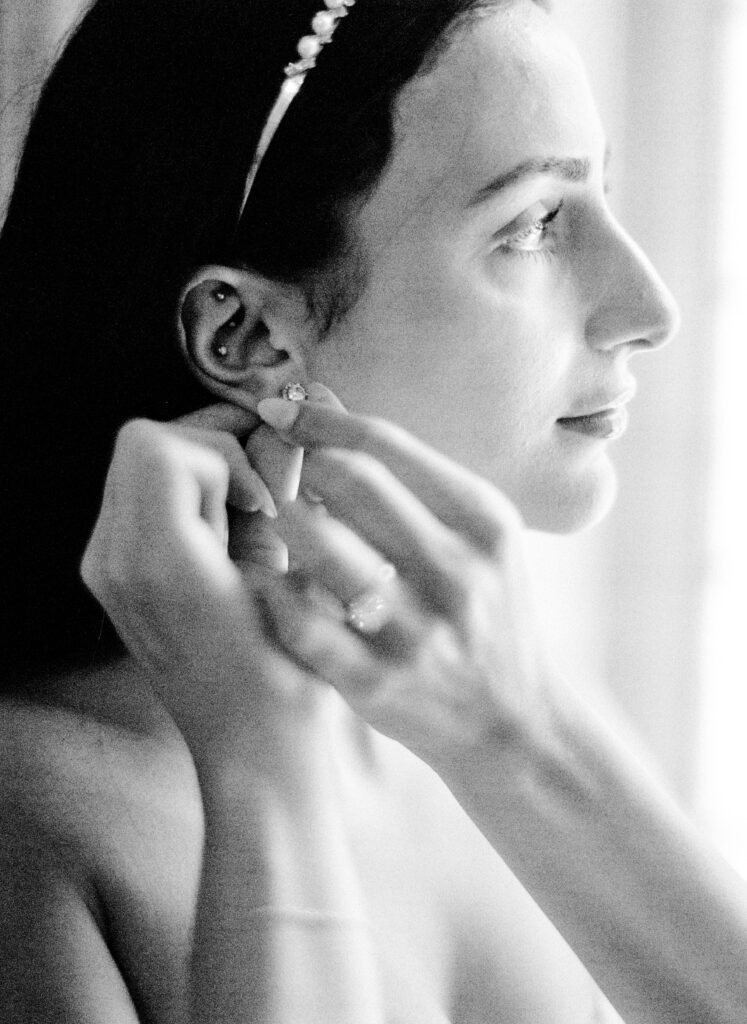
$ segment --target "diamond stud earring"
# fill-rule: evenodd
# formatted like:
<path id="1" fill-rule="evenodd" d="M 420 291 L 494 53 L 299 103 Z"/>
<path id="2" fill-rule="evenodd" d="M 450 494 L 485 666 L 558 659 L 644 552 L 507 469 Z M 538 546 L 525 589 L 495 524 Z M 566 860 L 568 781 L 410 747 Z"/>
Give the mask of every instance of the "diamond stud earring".
<path id="1" fill-rule="evenodd" d="M 292 402 L 301 402 L 307 399 L 308 395 L 305 388 L 299 382 L 292 382 L 285 385 L 281 392 L 282 399 Z"/>

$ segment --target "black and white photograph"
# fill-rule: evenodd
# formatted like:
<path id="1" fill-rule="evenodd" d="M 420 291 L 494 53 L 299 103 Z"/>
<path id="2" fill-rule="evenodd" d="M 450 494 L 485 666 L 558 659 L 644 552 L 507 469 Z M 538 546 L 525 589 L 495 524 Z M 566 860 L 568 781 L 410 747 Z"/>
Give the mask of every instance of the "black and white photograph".
<path id="1" fill-rule="evenodd" d="M 747 1024 L 747 202 L 747 0 L 0 0 L 0 586 L 0 1024 Z"/>

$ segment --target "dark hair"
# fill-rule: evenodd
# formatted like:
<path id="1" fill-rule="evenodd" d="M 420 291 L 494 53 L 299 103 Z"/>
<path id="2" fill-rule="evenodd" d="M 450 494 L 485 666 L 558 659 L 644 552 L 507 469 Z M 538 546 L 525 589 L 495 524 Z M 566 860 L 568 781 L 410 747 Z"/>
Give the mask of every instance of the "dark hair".
<path id="1" fill-rule="evenodd" d="M 78 564 L 97 511 L 114 435 L 123 422 L 137 415 L 167 420 L 205 403 L 207 397 L 184 365 L 173 339 L 172 317 L 179 288 L 191 268 L 205 262 L 243 262 L 277 278 L 305 283 L 319 313 L 331 318 L 344 295 L 345 268 L 355 265 L 344 228 L 346 204 L 374 184 L 391 151 L 393 103 L 399 90 L 435 54 L 461 19 L 495 6 L 501 0 L 360 0 L 340 26 L 286 117 L 264 161 L 240 227 L 235 225 L 246 169 L 296 43 L 322 3 L 311 0 L 98 0 L 81 22 L 47 82 L 30 129 L 0 244 L 0 370 L 5 389 L 1 434 L 4 492 L 2 583 L 9 607 L 2 613 L 1 655 L 10 668 L 85 662 L 113 649 L 100 610 L 79 581 Z"/>

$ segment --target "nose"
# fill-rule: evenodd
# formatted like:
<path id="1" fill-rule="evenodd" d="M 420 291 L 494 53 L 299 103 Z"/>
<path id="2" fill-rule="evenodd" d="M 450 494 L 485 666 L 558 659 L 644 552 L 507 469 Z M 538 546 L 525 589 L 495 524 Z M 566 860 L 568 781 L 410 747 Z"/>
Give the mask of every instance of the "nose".
<path id="1" fill-rule="evenodd" d="M 670 341 L 678 331 L 681 316 L 676 301 L 645 254 L 616 221 L 610 219 L 603 225 L 595 245 L 589 247 L 591 254 L 587 267 L 591 301 L 586 326 L 586 336 L 589 344 L 600 349 L 611 350 L 624 345 L 632 352 L 657 349 Z"/>

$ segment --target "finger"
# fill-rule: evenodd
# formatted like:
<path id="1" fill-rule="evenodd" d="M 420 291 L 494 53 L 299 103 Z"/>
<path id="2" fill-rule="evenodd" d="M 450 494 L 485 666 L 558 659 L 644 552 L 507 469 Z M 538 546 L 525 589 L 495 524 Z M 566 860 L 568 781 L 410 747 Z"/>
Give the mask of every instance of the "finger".
<path id="1" fill-rule="evenodd" d="M 113 508 L 129 509 L 132 552 L 124 549 L 117 540 L 113 546 L 127 564 L 139 555 L 143 572 L 150 573 L 149 552 L 152 548 L 153 566 L 157 566 L 161 549 L 173 557 L 186 558 L 196 564 L 200 559 L 220 574 L 228 563 L 225 553 L 226 503 L 230 479 L 228 461 L 213 449 L 149 421 L 134 421 L 120 431 L 117 447 L 133 449 L 122 453 L 122 466 L 135 467 L 135 471 L 118 475 L 106 484 L 105 503 Z"/>
<path id="2" fill-rule="evenodd" d="M 469 550 L 460 538 L 437 518 L 380 462 L 370 456 L 334 449 L 318 449 L 307 455 L 304 467 L 304 482 L 320 495 L 330 513 L 344 523 L 394 565 L 401 577 L 408 582 L 425 606 L 450 617 L 465 606 L 464 572 Z"/>
<path id="3" fill-rule="evenodd" d="M 335 394 L 328 388 L 319 382 L 312 382 L 308 388 L 308 398 L 310 402 L 320 404 L 343 413 L 347 411 L 345 406 Z"/>
<path id="4" fill-rule="evenodd" d="M 228 552 L 230 558 L 249 579 L 256 579 L 258 567 L 262 567 L 275 573 L 285 573 L 288 569 L 288 550 L 285 542 L 278 534 L 273 521 L 262 515 L 240 513 L 233 513 L 230 519 Z"/>
<path id="5" fill-rule="evenodd" d="M 291 570 L 299 569 L 337 597 L 340 602 L 347 603 L 375 584 L 387 564 L 380 554 L 343 524 L 330 516 L 322 509 L 310 507 L 300 500 L 283 508 L 278 523 L 279 529 L 288 546 Z"/>
<path id="6" fill-rule="evenodd" d="M 359 451 L 380 460 L 448 527 L 466 535 L 478 548 L 492 554 L 501 543 L 507 530 L 519 524 L 518 514 L 509 501 L 487 482 L 452 461 L 400 428 L 383 420 L 347 414 L 335 408 L 313 402 L 291 403 L 266 400 L 259 403 L 258 411 L 264 420 L 280 431 L 282 436 L 308 449 L 325 446 Z"/>
<path id="7" fill-rule="evenodd" d="M 200 409 L 172 421 L 174 425 L 183 426 L 189 428 L 223 431 L 233 434 L 237 438 L 246 435 L 260 424 L 261 420 L 257 414 L 239 407 L 230 403 L 217 403 Z"/>
<path id="8" fill-rule="evenodd" d="M 344 626 L 328 616 L 299 589 L 291 585 L 287 578 L 266 582 L 258 596 L 278 644 L 291 658 L 317 678 L 335 686 L 345 697 L 368 693 L 376 687 L 376 680 L 381 677 L 381 670 L 377 668 L 376 658 L 366 643 Z"/>
<path id="9" fill-rule="evenodd" d="M 274 430 L 262 424 L 248 438 L 245 448 L 246 455 L 264 482 L 277 508 L 296 498 L 300 481 L 303 453 L 301 448 L 282 439 Z"/>
<path id="10" fill-rule="evenodd" d="M 298 493 L 302 461 L 302 447 L 288 438 L 283 440 L 273 428 L 263 425 L 253 432 L 246 445 L 247 454 L 262 476 L 278 506 L 295 501 Z M 316 402 L 344 412 L 344 407 L 329 389 L 318 383 L 314 383 L 309 386 L 309 396 Z M 291 407 L 299 404 L 283 399 L 276 399 L 283 407 Z"/>
<path id="11" fill-rule="evenodd" d="M 407 657 L 416 644 L 420 614 L 408 604 L 412 601 L 398 584 L 394 567 L 347 527 L 321 510 L 306 506 L 300 501 L 282 511 L 279 522 L 280 530 L 288 545 L 291 559 L 291 570 L 302 574 L 304 578 L 335 598 L 341 613 L 349 610 L 350 605 L 370 595 L 382 602 L 380 614 L 381 619 L 366 637 L 367 641 L 383 655 L 389 658 Z"/>
<path id="12" fill-rule="evenodd" d="M 219 453 L 226 461 L 229 472 L 227 500 L 230 504 L 246 512 L 261 511 L 271 518 L 277 518 L 277 509 L 269 489 L 260 472 L 251 465 L 246 453 L 240 442 L 230 433 L 191 427 L 181 427 L 177 436 L 186 437 Z M 268 430 L 263 426 L 258 429 Z"/>

